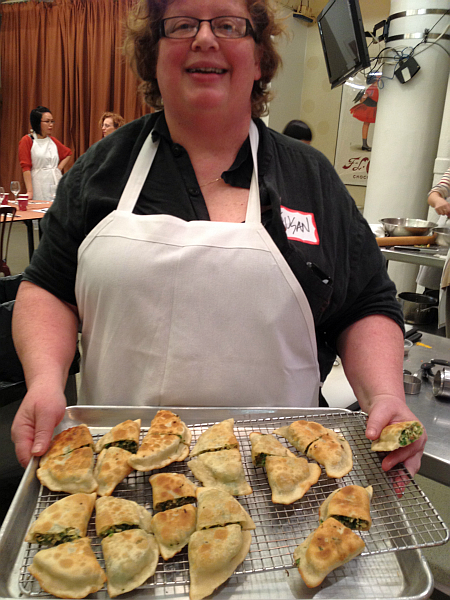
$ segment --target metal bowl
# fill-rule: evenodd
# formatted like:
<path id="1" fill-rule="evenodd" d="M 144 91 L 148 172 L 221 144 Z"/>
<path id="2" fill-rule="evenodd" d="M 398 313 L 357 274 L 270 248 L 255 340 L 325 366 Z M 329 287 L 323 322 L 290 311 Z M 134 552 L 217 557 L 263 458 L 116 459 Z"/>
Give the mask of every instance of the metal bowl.
<path id="1" fill-rule="evenodd" d="M 397 236 L 401 237 L 406 236 L 423 236 L 430 235 L 433 229 L 438 224 L 420 219 L 402 218 L 385 218 L 380 220 L 384 227 L 386 235 L 395 237 Z"/>
<path id="2" fill-rule="evenodd" d="M 450 247 L 450 227 L 437 227 L 433 228 L 433 233 L 437 234 L 436 239 L 436 244 L 440 246 L 449 247 Z"/>

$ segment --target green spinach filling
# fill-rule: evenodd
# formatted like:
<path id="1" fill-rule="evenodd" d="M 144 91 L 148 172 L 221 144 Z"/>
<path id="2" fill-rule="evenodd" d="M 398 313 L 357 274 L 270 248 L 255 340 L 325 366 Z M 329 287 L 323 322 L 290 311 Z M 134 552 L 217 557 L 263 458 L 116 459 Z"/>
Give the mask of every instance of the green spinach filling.
<path id="1" fill-rule="evenodd" d="M 57 533 L 36 533 L 34 537 L 36 543 L 40 544 L 51 545 L 58 545 L 62 543 L 71 542 L 81 537 L 78 530 L 74 528 L 68 528 L 64 530 Z"/>
<path id="2" fill-rule="evenodd" d="M 400 446 L 405 446 L 410 444 L 417 440 L 422 434 L 423 430 L 421 426 L 417 425 L 413 425 L 404 429 L 403 429 L 401 433 L 399 438 L 399 442 Z"/>
<path id="3" fill-rule="evenodd" d="M 110 536 L 116 533 L 117 533 L 128 530 L 140 528 L 137 524 L 133 524 L 123 523 L 121 524 L 113 525 L 101 532 L 101 536 L 102 538 Z"/>
<path id="4" fill-rule="evenodd" d="M 354 530 L 357 529 L 362 529 L 367 527 L 367 521 L 362 519 L 357 518 L 353 518 L 341 515 L 332 515 L 334 518 L 350 529 Z"/>
<path id="5" fill-rule="evenodd" d="M 196 502 L 196 498 L 191 496 L 175 499 L 170 499 L 166 501 L 158 503 L 154 509 L 160 512 L 168 510 L 175 508 L 180 507 L 186 504 L 192 504 Z"/>
<path id="6" fill-rule="evenodd" d="M 132 453 L 136 453 L 138 448 L 138 444 L 134 440 L 126 439 L 125 440 L 121 440 L 115 441 L 105 445 L 104 448 L 114 447 L 118 447 L 123 449 Z"/>

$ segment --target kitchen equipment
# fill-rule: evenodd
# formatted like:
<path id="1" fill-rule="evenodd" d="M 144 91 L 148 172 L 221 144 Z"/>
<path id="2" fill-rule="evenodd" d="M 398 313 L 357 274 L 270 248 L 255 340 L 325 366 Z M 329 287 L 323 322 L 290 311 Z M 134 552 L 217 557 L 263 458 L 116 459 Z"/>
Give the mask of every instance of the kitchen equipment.
<path id="1" fill-rule="evenodd" d="M 402 306 L 405 320 L 407 323 L 418 324 L 425 324 L 431 322 L 433 317 L 433 309 L 438 309 L 438 300 L 430 296 L 409 292 L 403 292 L 398 295 L 398 299 Z"/>
<path id="2" fill-rule="evenodd" d="M 384 227 L 387 236 L 391 237 L 418 236 L 427 236 L 431 234 L 433 228 L 437 226 L 436 223 L 420 219 L 404 218 L 385 218 L 380 220 Z"/>
<path id="3" fill-rule="evenodd" d="M 360 412 L 329 408 L 288 409 L 284 408 L 193 408 L 171 407 L 189 427 L 193 433 L 192 445 L 212 423 L 233 417 L 235 421 L 235 434 L 239 441 L 246 478 L 253 487 L 253 494 L 238 499 L 256 523 L 250 553 L 222 589 L 216 592 L 217 599 L 233 597 L 237 600 L 263 600 L 269 598 L 304 598 L 307 591 L 292 563 L 293 550 L 318 526 L 318 507 L 335 487 L 352 484 L 373 485 L 374 495 L 371 505 L 373 524 L 371 530 L 363 533 L 366 548 L 361 556 L 333 572 L 326 581 L 327 598 L 357 600 L 368 598 L 424 600 L 432 593 L 432 576 L 419 548 L 445 544 L 449 537 L 448 529 L 427 498 L 403 466 L 399 465 L 388 473 L 382 471 L 380 454 L 370 451 L 370 442 L 365 436 L 367 416 Z M 345 436 L 356 458 L 352 471 L 341 480 L 330 479 L 323 473 L 318 482 L 301 500 L 286 506 L 273 504 L 264 469 L 254 467 L 251 460 L 251 446 L 248 436 L 249 431 L 272 432 L 274 428 L 289 424 L 301 418 L 315 421 Z M 0 533 L 0 599 L 16 599 L 31 596 L 38 598 L 48 598 L 26 570 L 39 547 L 23 542 L 26 531 L 36 515 L 62 495 L 41 487 L 35 475 L 37 459 L 30 462 Z M 159 407 L 97 407 L 74 406 L 66 409 L 65 417 L 54 433 L 76 424 L 87 423 L 95 440 L 118 423 L 128 419 L 142 418 L 143 435 Z M 156 600 L 170 596 L 186 600 L 189 574 L 186 548 L 171 561 L 159 561 L 155 575 L 142 586 L 128 595 L 130 599 L 152 596 Z M 152 493 L 147 474 L 134 471 L 115 490 L 114 495 L 134 500 L 146 507 L 152 507 Z M 104 562 L 92 517 L 87 534 L 92 540 L 92 547 L 103 567 Z M 182 472 L 193 479 L 185 462 L 170 464 L 170 471 Z M 402 498 L 397 497 L 398 485 L 405 486 Z M 107 598 L 103 590 L 92 596 L 99 599 Z"/>
<path id="4" fill-rule="evenodd" d="M 436 234 L 436 243 L 440 246 L 446 247 L 450 247 L 450 227 L 436 227 L 434 228 L 433 229 L 433 233 Z"/>
<path id="5" fill-rule="evenodd" d="M 403 377 L 405 395 L 406 394 L 414 395 L 419 393 L 421 388 L 421 380 L 418 376 L 410 374 L 404 374 Z"/>
<path id="6" fill-rule="evenodd" d="M 443 367 L 442 370 L 437 371 L 434 376 L 433 383 L 433 393 L 435 397 L 444 398 L 450 398 L 450 367 Z"/>
<path id="7" fill-rule="evenodd" d="M 412 341 L 409 339 L 404 339 L 404 355 L 405 357 L 408 356 L 409 352 L 413 345 L 413 341 Z"/>
<path id="8" fill-rule="evenodd" d="M 384 247 L 401 246 L 405 247 L 409 246 L 435 244 L 436 234 L 428 236 L 406 236 L 402 237 L 398 236 L 394 237 L 377 237 L 376 241 L 379 247 Z"/>

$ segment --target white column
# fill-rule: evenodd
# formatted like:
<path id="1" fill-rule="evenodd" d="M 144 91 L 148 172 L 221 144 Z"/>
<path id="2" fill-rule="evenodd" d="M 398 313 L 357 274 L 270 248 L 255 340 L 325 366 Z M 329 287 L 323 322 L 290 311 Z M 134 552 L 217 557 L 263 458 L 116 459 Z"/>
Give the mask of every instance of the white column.
<path id="1" fill-rule="evenodd" d="M 450 41 L 442 38 L 438 44 L 422 44 L 415 49 L 414 57 L 420 66 L 420 71 L 407 83 L 401 84 L 394 75 L 394 65 L 386 64 L 383 68 L 383 87 L 380 91 L 372 148 L 370 170 L 365 200 L 364 215 L 369 223 L 377 223 L 381 218 L 396 217 L 427 218 L 428 209 L 426 198 L 432 183 L 433 169 L 441 127 L 450 66 Z M 450 31 L 444 32 L 450 21 L 450 15 L 446 15 L 436 24 L 442 14 L 422 14 L 428 9 L 450 10 L 450 0 L 391 0 L 389 38 L 410 35 L 410 39 L 389 40 L 385 46 L 407 53 L 409 48 L 416 46 L 422 39 L 411 37 L 430 29 L 429 42 L 433 41 L 436 34 L 450 35 Z M 397 286 L 398 291 L 414 291 L 417 267 L 400 263 L 390 263 L 389 272 Z M 388 62 L 395 62 L 396 52 L 386 50 L 384 54 Z"/>

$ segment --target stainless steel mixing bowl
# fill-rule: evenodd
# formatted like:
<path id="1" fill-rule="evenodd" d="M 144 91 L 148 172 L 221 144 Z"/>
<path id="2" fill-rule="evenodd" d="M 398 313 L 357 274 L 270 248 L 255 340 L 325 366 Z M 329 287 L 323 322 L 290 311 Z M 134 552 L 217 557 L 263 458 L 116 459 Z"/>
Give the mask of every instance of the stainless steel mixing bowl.
<path id="1" fill-rule="evenodd" d="M 431 235 L 433 229 L 438 224 L 420 219 L 404 218 L 385 218 L 380 220 L 384 227 L 387 236 L 395 237 L 414 236 L 422 236 Z"/>
<path id="2" fill-rule="evenodd" d="M 450 227 L 435 227 L 432 232 L 437 234 L 436 240 L 436 244 L 440 246 L 449 247 L 450 247 Z"/>

